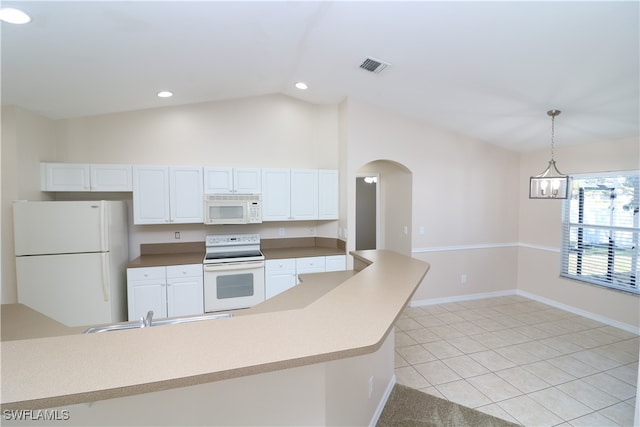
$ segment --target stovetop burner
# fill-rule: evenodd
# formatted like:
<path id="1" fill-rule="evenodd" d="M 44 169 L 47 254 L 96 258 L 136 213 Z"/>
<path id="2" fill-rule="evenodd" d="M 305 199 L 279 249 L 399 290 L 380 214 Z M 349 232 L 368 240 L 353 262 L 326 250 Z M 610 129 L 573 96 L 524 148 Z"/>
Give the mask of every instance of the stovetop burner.
<path id="1" fill-rule="evenodd" d="M 205 264 L 229 262 L 254 261 L 259 261 L 264 260 L 264 256 L 260 250 L 260 238 L 259 234 L 235 234 L 231 235 L 207 235 L 205 240 L 206 250 L 203 262 Z"/>

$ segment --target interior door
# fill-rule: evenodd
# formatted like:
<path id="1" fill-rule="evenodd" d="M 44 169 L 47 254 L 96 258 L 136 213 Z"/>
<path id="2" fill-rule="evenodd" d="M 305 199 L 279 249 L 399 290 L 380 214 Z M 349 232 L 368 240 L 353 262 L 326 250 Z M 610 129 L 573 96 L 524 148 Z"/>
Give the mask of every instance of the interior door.
<path id="1" fill-rule="evenodd" d="M 377 243 L 377 181 L 372 179 L 365 180 L 365 177 L 356 177 L 356 250 L 361 250 L 376 249 Z"/>

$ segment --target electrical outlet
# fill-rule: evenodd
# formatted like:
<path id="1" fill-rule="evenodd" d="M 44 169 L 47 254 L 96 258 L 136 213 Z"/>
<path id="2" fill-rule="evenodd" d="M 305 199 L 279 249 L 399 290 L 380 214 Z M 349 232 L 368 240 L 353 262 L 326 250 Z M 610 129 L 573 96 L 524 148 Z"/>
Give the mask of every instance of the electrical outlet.
<path id="1" fill-rule="evenodd" d="M 462 274 L 460 278 L 460 283 L 462 284 L 466 284 L 467 282 L 467 276 L 466 274 Z"/>
<path id="2" fill-rule="evenodd" d="M 315 228 L 313 227 L 309 227 L 309 228 L 308 232 L 310 236 L 314 236 L 315 234 Z"/>
<path id="3" fill-rule="evenodd" d="M 180 239 L 180 232 L 175 232 L 175 233 L 174 235 L 175 239 Z"/>
<path id="4" fill-rule="evenodd" d="M 279 228 L 278 233 L 279 236 L 284 236 L 285 234 L 285 229 L 286 228 L 283 227 Z"/>

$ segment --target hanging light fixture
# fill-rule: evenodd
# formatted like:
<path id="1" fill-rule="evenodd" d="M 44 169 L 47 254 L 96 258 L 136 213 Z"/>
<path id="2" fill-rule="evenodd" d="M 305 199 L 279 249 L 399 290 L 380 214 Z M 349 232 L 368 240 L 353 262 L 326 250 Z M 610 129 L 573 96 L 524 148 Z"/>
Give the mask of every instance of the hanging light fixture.
<path id="1" fill-rule="evenodd" d="M 555 118 L 562 112 L 559 110 L 551 110 L 546 113 L 551 117 L 552 122 L 551 133 L 551 159 L 545 171 L 540 174 L 530 178 L 530 188 L 529 199 L 565 199 L 569 197 L 570 187 L 570 177 L 561 173 L 557 168 L 554 158 L 554 124 Z"/>

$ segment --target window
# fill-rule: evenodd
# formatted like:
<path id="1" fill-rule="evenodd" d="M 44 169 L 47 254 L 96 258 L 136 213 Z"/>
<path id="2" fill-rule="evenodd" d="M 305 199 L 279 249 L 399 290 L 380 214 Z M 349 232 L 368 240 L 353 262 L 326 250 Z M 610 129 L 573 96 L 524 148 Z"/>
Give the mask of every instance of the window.
<path id="1" fill-rule="evenodd" d="M 640 294 L 637 280 L 640 272 L 638 264 L 639 252 L 640 216 L 639 212 L 640 198 L 640 175 L 638 171 L 631 172 L 615 172 L 573 176 L 571 197 L 563 202 L 563 227 L 561 276 L 615 289 Z"/>

